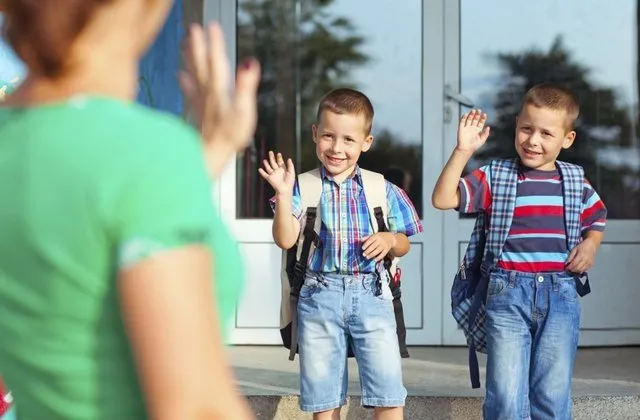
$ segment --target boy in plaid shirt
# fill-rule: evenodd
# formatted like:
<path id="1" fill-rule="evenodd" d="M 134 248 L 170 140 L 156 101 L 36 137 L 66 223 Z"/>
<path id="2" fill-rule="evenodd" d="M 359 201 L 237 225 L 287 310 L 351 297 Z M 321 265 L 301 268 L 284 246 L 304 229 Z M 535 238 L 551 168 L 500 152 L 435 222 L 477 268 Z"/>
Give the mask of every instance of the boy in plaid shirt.
<path id="1" fill-rule="evenodd" d="M 391 291 L 385 280 L 379 283 L 377 273 L 386 254 L 403 257 L 410 249 L 408 237 L 422 231 L 422 226 L 412 204 L 404 191 L 386 181 L 389 232 L 374 233 L 364 193 L 360 168 L 357 163 L 361 153 L 370 149 L 373 139 L 370 133 L 373 117 L 373 107 L 366 95 L 351 89 L 337 89 L 328 93 L 321 101 L 317 116 L 317 124 L 312 127 L 317 156 L 321 163 L 322 192 L 319 209 L 322 222 L 319 235 L 322 246 L 314 252 L 308 263 L 305 281 L 299 293 L 298 310 L 298 336 L 301 389 L 301 410 L 314 412 L 313 419 L 340 419 L 340 406 L 346 403 L 347 369 L 347 346 L 351 346 L 360 370 L 363 406 L 375 407 L 375 419 L 402 419 L 406 391 L 403 385 L 401 363 Z M 275 242 L 282 249 L 290 249 L 297 241 L 304 212 L 292 162 L 270 152 L 269 161 L 265 160 L 260 172 L 277 193 L 271 202 L 275 212 L 273 230 Z"/>
<path id="2" fill-rule="evenodd" d="M 497 267 L 490 274 L 486 305 L 487 352 L 486 395 L 483 411 L 485 419 L 495 420 L 532 419 L 572 419 L 571 386 L 572 371 L 579 337 L 580 308 L 574 275 L 584 273 L 592 267 L 595 255 L 603 237 L 607 211 L 599 196 L 585 178 L 583 185 L 581 218 L 582 240 L 574 249 L 568 249 L 564 209 L 565 198 L 561 176 L 556 164 L 559 153 L 573 144 L 576 134 L 573 129 L 580 107 L 571 91 L 550 83 L 534 86 L 527 94 L 517 119 L 515 146 L 519 159 L 519 170 L 513 219 Z M 440 210 L 457 209 L 462 213 L 492 212 L 491 182 L 488 165 L 473 171 L 462 179 L 461 174 L 474 152 L 484 144 L 489 135 L 486 114 L 473 110 L 468 114 L 463 115 L 458 128 L 458 143 L 437 182 L 432 197 L 433 205 Z"/>

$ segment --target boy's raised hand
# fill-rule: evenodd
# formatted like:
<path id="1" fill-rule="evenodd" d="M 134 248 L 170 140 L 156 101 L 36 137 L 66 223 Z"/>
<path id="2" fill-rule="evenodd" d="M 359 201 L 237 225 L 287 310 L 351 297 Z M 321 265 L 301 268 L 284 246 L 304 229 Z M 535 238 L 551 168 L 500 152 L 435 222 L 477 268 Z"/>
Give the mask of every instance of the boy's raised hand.
<path id="1" fill-rule="evenodd" d="M 457 149 L 464 152 L 473 153 L 481 147 L 486 141 L 490 132 L 490 127 L 485 125 L 487 118 L 487 114 L 482 112 L 483 111 L 473 109 L 468 113 L 464 114 L 461 118 L 458 129 Z"/>
<path id="2" fill-rule="evenodd" d="M 272 151 L 269 151 L 268 158 L 263 160 L 264 168 L 259 168 L 258 171 L 263 178 L 272 186 L 277 194 L 292 193 L 295 182 L 295 169 L 291 159 L 287 159 L 286 164 L 281 153 L 274 154 Z"/>

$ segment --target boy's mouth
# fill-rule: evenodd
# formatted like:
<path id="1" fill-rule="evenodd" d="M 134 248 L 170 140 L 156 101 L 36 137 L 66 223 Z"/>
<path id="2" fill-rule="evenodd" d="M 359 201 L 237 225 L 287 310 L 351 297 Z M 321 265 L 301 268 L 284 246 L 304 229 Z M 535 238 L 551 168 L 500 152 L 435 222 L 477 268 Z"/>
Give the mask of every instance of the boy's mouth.
<path id="1" fill-rule="evenodd" d="M 523 151 L 525 155 L 525 157 L 530 158 L 534 158 L 542 155 L 542 153 L 541 152 L 537 152 L 525 149 L 523 149 Z"/>
<path id="2" fill-rule="evenodd" d="M 345 159 L 335 157 L 327 156 L 326 156 L 328 163 L 333 164 L 339 164 Z"/>

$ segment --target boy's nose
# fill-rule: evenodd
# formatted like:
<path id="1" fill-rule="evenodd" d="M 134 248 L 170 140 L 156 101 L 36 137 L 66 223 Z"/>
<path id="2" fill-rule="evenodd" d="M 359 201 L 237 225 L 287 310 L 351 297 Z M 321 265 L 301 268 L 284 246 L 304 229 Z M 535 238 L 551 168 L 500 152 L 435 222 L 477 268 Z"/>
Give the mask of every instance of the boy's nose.
<path id="1" fill-rule="evenodd" d="M 539 137 L 537 133 L 533 133 L 527 140 L 526 143 L 532 146 L 535 146 L 539 144 Z"/>

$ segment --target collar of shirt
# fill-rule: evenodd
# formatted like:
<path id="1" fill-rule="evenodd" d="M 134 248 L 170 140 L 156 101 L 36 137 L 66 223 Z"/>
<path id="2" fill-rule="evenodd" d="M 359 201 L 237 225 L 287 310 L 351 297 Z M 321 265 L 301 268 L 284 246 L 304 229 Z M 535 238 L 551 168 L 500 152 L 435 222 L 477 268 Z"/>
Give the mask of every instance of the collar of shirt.
<path id="1" fill-rule="evenodd" d="M 361 187 L 362 185 L 362 178 L 361 171 L 359 165 L 356 165 L 354 171 L 345 179 L 352 179 L 356 181 Z M 322 166 L 320 170 L 321 176 L 322 179 L 328 181 L 335 182 L 333 178 L 328 172 L 324 166 Z"/>

